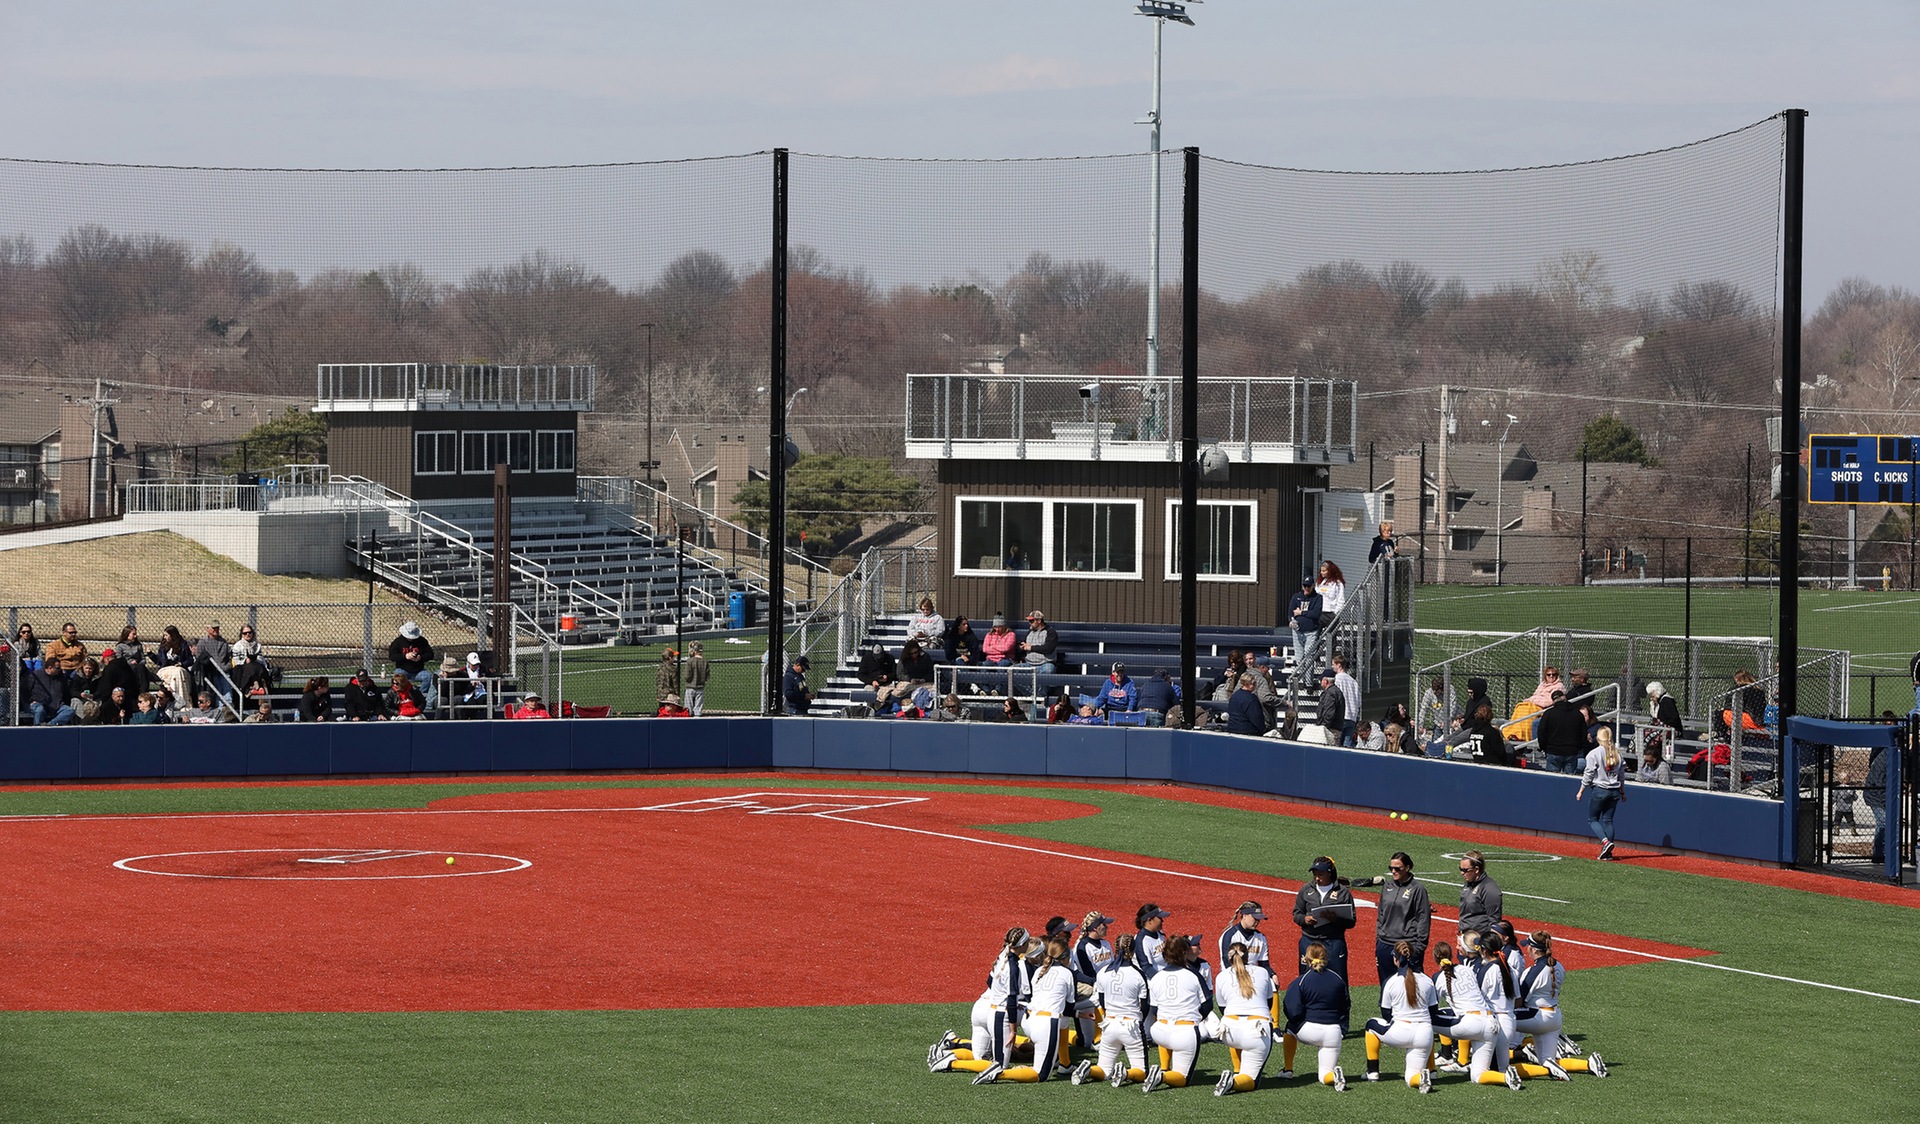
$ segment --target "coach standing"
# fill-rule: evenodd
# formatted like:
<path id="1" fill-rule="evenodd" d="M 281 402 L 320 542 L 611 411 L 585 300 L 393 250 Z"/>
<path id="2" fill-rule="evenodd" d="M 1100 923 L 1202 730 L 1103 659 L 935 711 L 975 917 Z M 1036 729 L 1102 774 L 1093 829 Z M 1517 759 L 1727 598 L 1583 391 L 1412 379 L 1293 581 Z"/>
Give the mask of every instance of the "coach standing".
<path id="1" fill-rule="evenodd" d="M 1304 957 L 1309 943 L 1320 942 L 1325 946 L 1329 964 L 1343 982 L 1349 979 L 1346 934 L 1356 924 L 1357 918 L 1354 900 L 1349 886 L 1340 882 L 1333 859 L 1325 855 L 1316 857 L 1309 869 L 1313 880 L 1298 890 L 1292 919 L 1302 929 L 1297 948 L 1301 958 L 1299 972 L 1306 972 Z"/>
<path id="2" fill-rule="evenodd" d="M 1460 858 L 1459 869 L 1464 881 L 1460 896 L 1459 929 L 1461 933 L 1484 933 L 1493 929 L 1503 918 L 1503 896 L 1497 884 L 1486 875 L 1484 858 L 1479 850 L 1469 850 Z"/>
<path id="3" fill-rule="evenodd" d="M 1384 991 L 1387 982 L 1398 975 L 1399 967 L 1393 959 L 1397 942 L 1406 941 L 1412 950 L 1412 958 L 1404 964 L 1414 972 L 1424 972 L 1424 953 L 1430 941 L 1432 910 L 1427 890 L 1414 876 L 1410 856 L 1401 850 L 1389 856 L 1389 878 L 1381 889 L 1376 918 L 1376 957 L 1377 977 Z M 1383 998 L 1383 1018 L 1391 1019 Z"/>

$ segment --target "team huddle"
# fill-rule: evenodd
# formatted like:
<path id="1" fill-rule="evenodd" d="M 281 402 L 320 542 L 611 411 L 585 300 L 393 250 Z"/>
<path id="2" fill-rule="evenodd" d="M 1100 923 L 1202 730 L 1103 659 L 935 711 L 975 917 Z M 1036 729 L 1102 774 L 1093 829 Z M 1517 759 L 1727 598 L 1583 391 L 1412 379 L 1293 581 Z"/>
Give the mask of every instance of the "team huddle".
<path id="1" fill-rule="evenodd" d="M 1018 926 L 1007 931 L 971 1015 L 970 1038 L 949 1031 L 927 1051 L 931 1072 L 971 1071 L 974 1084 L 1048 1081 L 1139 1083 L 1144 1092 L 1191 1084 L 1203 1043 L 1220 1042 L 1229 1054 L 1213 1088 L 1216 1097 L 1257 1089 L 1278 1036 L 1282 1054 L 1279 1080 L 1292 1080 L 1298 1044 L 1315 1048 L 1319 1083 L 1343 1093 L 1349 1086 L 1339 1057 L 1351 1023 L 1346 936 L 1358 921 L 1352 886 L 1380 887 L 1375 949 L 1380 992 L 1379 1017 L 1365 1020 L 1366 1081 L 1380 1081 L 1382 1046 L 1404 1051 L 1404 1082 L 1421 1094 L 1433 1092 L 1435 1070 L 1465 1073 L 1471 1083 L 1521 1088 L 1528 1077 L 1570 1081 L 1572 1071 L 1605 1078 L 1607 1067 L 1598 1052 L 1582 1057 L 1565 1034 L 1561 1002 L 1565 973 L 1544 930 L 1519 937 L 1501 914 L 1501 897 L 1478 852 L 1469 851 L 1459 860 L 1463 881 L 1458 938 L 1431 944 L 1435 970 L 1425 973 L 1432 917 L 1427 894 L 1404 851 L 1390 857 L 1387 877 L 1343 880 L 1331 858 L 1318 856 L 1295 899 L 1292 920 L 1299 927 L 1297 975 L 1284 985 L 1274 967 L 1261 903 L 1242 901 L 1217 944 L 1219 971 L 1204 957 L 1202 936 L 1167 932 L 1168 911 L 1149 901 L 1136 911 L 1134 933 L 1107 940 L 1113 918 L 1092 910 L 1078 924 L 1054 916 L 1040 935 Z"/>

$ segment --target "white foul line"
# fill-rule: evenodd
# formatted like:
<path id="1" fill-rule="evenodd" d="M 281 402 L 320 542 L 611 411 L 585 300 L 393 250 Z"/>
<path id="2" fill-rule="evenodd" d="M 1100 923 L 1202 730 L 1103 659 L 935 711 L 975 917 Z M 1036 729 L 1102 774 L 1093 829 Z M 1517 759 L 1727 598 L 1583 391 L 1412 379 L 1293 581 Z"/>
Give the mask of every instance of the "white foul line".
<path id="1" fill-rule="evenodd" d="M 1512 897 L 1551 902 L 1558 904 L 1573 904 L 1566 900 L 1522 893 L 1502 888 L 1502 897 Z M 1415 875 L 1416 879 L 1438 885 L 1442 885 L 1457 889 L 1462 888 L 1462 884 L 1450 882 L 1444 879 Z"/>

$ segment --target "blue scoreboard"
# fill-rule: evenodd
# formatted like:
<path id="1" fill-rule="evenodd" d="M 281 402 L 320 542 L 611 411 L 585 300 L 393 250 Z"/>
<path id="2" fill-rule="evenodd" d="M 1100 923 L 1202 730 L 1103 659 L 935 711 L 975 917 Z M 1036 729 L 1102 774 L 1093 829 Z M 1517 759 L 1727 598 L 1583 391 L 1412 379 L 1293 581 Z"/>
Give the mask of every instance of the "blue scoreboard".
<path id="1" fill-rule="evenodd" d="M 1815 435 L 1809 437 L 1806 471 L 1809 503 L 1840 504 L 1908 504 L 1914 502 L 1915 469 L 1920 469 L 1920 437 L 1884 435 Z"/>

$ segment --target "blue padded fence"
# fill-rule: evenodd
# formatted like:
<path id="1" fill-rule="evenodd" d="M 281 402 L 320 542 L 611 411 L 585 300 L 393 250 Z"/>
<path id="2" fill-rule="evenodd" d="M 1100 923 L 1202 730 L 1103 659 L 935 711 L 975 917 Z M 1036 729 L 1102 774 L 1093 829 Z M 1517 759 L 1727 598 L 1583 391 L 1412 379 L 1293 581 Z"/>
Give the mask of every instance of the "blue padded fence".
<path id="1" fill-rule="evenodd" d="M 537 722 L 447 722 L 247 726 L 72 727 L 0 731 L 0 781 L 72 781 L 435 773 L 791 769 L 1126 780 L 1186 783 L 1509 828 L 1585 835 L 1585 805 L 1573 801 L 1577 778 L 1538 772 L 1168 729 L 743 717 L 683 719 L 614 719 Z M 1662 786 L 1630 785 L 1617 822 L 1619 842 L 1783 863 L 1793 858 L 1788 805 L 1780 801 Z"/>

